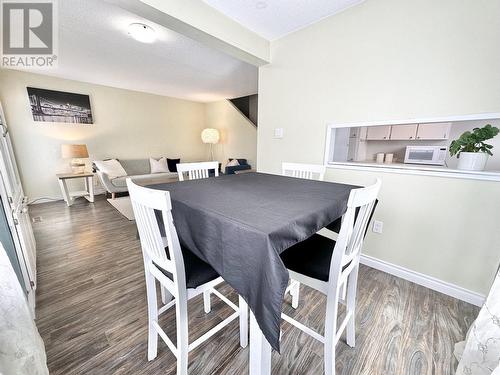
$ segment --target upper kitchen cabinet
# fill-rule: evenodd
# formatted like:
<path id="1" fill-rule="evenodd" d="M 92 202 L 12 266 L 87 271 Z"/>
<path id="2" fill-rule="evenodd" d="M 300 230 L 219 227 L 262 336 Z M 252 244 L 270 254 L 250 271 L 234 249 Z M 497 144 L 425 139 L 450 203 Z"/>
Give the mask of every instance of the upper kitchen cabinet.
<path id="1" fill-rule="evenodd" d="M 416 139 L 417 133 L 418 124 L 405 124 L 403 125 L 393 125 L 391 131 L 390 139 L 393 140 L 412 140 Z"/>
<path id="2" fill-rule="evenodd" d="M 384 125 L 382 126 L 373 126 L 367 127 L 367 132 L 366 139 L 369 140 L 388 140 L 390 139 L 391 131 L 391 126 L 389 125 Z"/>
<path id="3" fill-rule="evenodd" d="M 416 139 L 419 140 L 445 140 L 449 138 L 451 126 L 450 121 L 445 123 L 432 123 L 418 124 Z"/>

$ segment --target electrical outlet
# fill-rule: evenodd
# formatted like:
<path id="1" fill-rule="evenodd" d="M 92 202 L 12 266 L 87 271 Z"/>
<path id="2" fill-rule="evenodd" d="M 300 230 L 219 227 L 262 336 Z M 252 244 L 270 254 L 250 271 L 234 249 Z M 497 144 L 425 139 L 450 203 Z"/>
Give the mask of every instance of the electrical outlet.
<path id="1" fill-rule="evenodd" d="M 32 220 L 33 224 L 34 223 L 42 222 L 42 217 L 40 216 L 36 216 L 38 217 L 33 217 Z"/>
<path id="2" fill-rule="evenodd" d="M 382 234 L 383 232 L 383 222 L 381 221 L 375 220 L 373 223 L 373 227 L 372 229 L 374 233 L 377 233 Z"/>

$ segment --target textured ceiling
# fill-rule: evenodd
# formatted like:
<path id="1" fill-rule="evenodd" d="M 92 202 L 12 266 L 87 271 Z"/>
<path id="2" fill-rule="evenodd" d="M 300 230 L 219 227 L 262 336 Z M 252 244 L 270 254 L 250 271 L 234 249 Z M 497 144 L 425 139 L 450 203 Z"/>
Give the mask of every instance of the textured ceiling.
<path id="1" fill-rule="evenodd" d="M 200 0 L 210 5 L 237 22 L 265 38 L 270 40 L 274 40 L 318 21 L 364 1 L 365 0 Z"/>
<path id="2" fill-rule="evenodd" d="M 60 31 L 59 54 L 59 67 L 55 70 L 48 70 L 42 73 L 65 78 L 122 88 L 206 102 L 257 93 L 257 68 L 192 40 L 165 28 L 143 20 L 139 17 L 101 0 L 64 0 L 58 2 L 60 7 L 59 18 Z M 152 44 L 143 44 L 131 38 L 127 33 L 128 24 L 141 21 L 157 30 L 158 40 Z"/>

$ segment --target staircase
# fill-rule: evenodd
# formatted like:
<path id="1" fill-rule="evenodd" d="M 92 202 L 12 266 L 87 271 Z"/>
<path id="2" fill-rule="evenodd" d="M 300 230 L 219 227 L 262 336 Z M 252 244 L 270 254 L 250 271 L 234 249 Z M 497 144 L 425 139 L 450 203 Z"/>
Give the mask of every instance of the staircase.
<path id="1" fill-rule="evenodd" d="M 229 99 L 229 102 L 243 115 L 256 127 L 258 126 L 258 94 L 251 95 L 232 99 Z"/>

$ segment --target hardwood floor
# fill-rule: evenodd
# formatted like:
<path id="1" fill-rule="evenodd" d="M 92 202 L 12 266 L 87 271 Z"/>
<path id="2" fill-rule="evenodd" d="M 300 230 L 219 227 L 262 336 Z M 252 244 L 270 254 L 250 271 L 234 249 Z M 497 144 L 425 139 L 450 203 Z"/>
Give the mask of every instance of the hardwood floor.
<path id="1" fill-rule="evenodd" d="M 79 199 L 71 208 L 60 202 L 35 205 L 30 207 L 31 217 L 42 216 L 42 221 L 33 224 L 38 247 L 37 325 L 46 345 L 49 370 L 53 374 L 175 374 L 176 359 L 160 339 L 158 358 L 151 362 L 147 362 L 147 310 L 142 260 L 139 242 L 136 238 L 135 224 L 122 216 L 102 198 L 98 197 L 94 204 Z M 360 273 L 356 319 L 356 348 L 350 348 L 341 340 L 336 349 L 338 374 L 453 374 L 456 363 L 452 355 L 454 343 L 463 339 L 469 326 L 479 311 L 476 307 L 362 265 Z M 248 374 L 248 348 L 242 350 L 239 345 L 238 323 L 236 321 L 190 354 L 189 374 Z M 273 353 L 273 374 L 322 374 L 323 346 L 287 323 L 283 323 L 282 355 Z M 324 296 L 302 286 L 300 306 L 296 311 L 291 308 L 288 295 L 283 310 L 322 333 L 325 309 Z M 212 296 L 213 310 L 208 314 L 204 314 L 202 299 L 201 295 L 189 303 L 190 325 L 190 342 L 230 314 L 229 308 Z M 175 337 L 175 311 L 161 317 L 160 323 L 171 337 Z M 237 297 L 228 285 L 219 288 L 236 303 Z"/>

